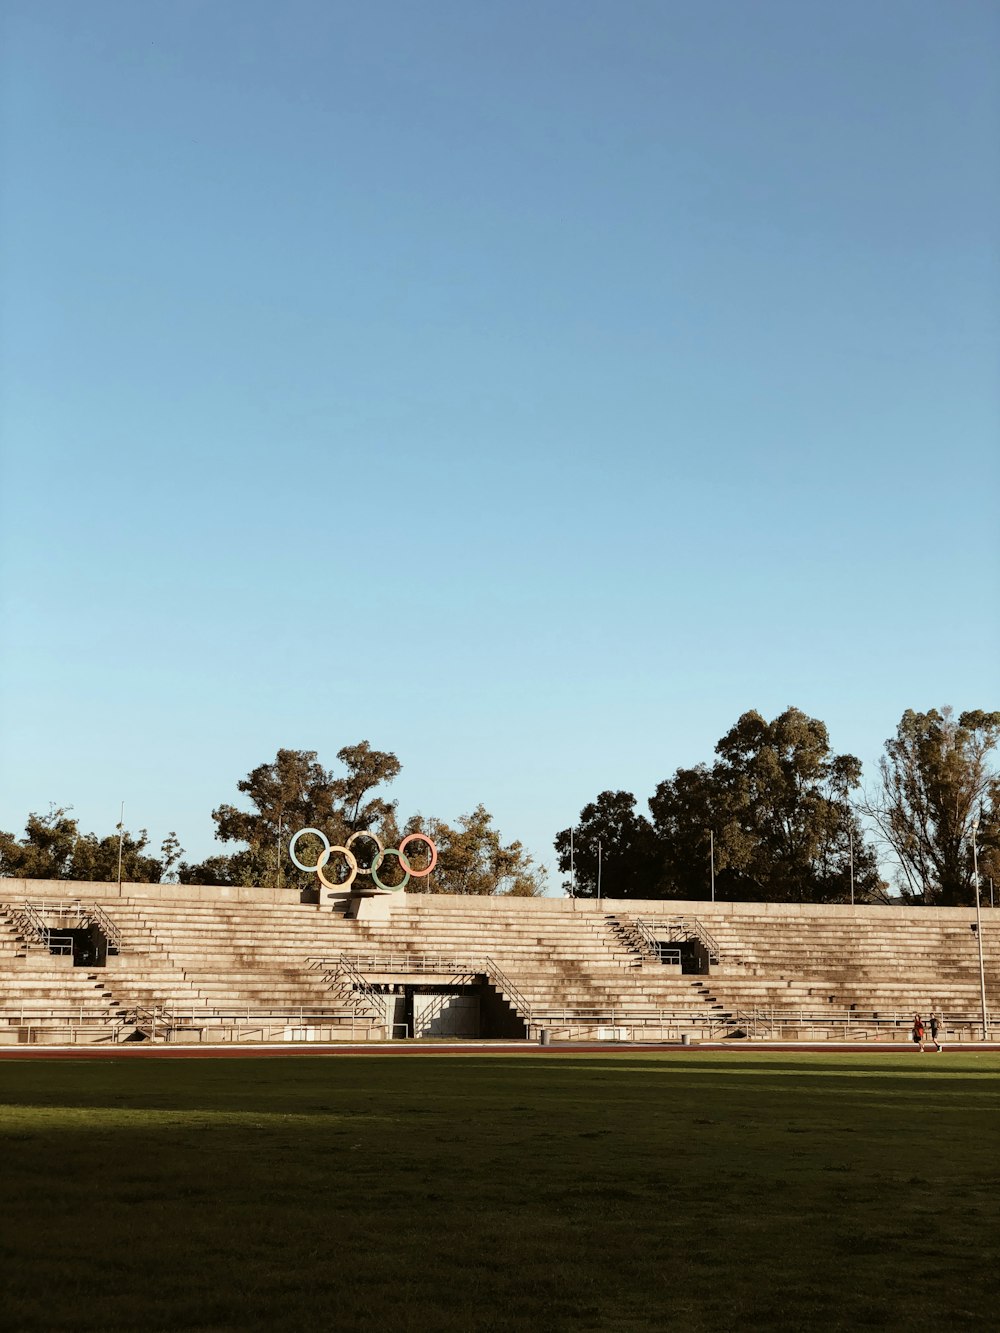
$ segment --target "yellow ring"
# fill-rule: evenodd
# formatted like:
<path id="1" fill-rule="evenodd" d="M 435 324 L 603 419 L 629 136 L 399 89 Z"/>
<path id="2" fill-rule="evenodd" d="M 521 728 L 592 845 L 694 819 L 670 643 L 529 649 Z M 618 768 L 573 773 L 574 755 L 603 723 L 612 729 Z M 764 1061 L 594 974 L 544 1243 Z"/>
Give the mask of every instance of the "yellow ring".
<path id="1" fill-rule="evenodd" d="M 316 868 L 316 872 L 322 884 L 332 891 L 342 891 L 350 886 L 354 881 L 359 871 L 357 860 L 352 852 L 346 847 L 334 845 L 325 848 L 319 857 Z M 351 870 L 350 876 L 346 881 L 339 883 L 332 883 L 323 875 L 323 868 L 328 862 L 333 851 L 343 853 Z"/>

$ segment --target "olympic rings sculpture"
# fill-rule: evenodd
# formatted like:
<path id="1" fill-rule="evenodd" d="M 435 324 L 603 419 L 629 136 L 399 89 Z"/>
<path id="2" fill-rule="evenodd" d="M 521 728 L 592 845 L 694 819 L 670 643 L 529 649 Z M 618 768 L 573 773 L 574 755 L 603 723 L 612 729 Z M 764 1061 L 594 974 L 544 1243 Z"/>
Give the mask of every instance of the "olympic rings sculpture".
<path id="1" fill-rule="evenodd" d="M 351 834 L 344 845 L 332 845 L 323 831 L 315 828 L 303 828 L 294 834 L 289 844 L 289 856 L 296 867 L 306 873 L 315 871 L 321 884 L 330 890 L 343 891 L 353 884 L 358 875 L 370 875 L 375 885 L 384 892 L 398 892 L 404 889 L 411 878 L 421 878 L 429 875 L 436 865 L 438 856 L 437 848 L 431 837 L 419 832 L 411 833 L 403 838 L 398 848 L 385 848 L 379 836 L 369 831 L 360 830 Z M 310 833 L 321 840 L 323 846 L 315 865 L 305 865 L 298 858 L 295 851 L 299 838 Z M 430 851 L 429 865 L 420 870 L 415 869 L 406 857 L 405 847 L 416 840 L 426 843 Z M 405 875 L 398 885 L 388 885 L 381 880 L 378 873 L 386 857 L 396 857 Z M 331 882 L 323 872 L 334 853 L 339 853 L 347 863 L 349 873 L 347 879 L 340 882 Z M 375 844 L 377 850 L 369 867 L 362 867 L 351 846 L 359 839 L 367 839 Z"/>

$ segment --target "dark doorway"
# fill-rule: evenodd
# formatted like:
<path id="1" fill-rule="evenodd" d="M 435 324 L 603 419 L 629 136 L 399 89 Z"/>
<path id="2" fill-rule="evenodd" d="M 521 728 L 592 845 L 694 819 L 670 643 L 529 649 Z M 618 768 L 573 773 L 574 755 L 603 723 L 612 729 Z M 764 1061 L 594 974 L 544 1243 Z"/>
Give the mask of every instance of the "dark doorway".
<path id="1" fill-rule="evenodd" d="M 57 954 L 72 953 L 73 967 L 105 967 L 108 948 L 107 939 L 96 925 L 75 928 L 51 927 L 50 932 L 50 951 Z"/>

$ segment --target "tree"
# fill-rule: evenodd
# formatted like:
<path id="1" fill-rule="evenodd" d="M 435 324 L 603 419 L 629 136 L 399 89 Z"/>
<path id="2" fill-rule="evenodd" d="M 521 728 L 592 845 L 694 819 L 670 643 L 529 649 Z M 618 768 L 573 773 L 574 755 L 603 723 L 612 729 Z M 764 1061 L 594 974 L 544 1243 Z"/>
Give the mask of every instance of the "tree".
<path id="1" fill-rule="evenodd" d="M 989 876 L 1000 849 L 1000 776 L 990 766 L 990 756 L 1000 739 L 1000 712 L 968 711 L 955 718 L 951 707 L 920 713 L 909 709 L 903 714 L 894 737 L 888 738 L 880 761 L 878 788 L 866 795 L 861 809 L 871 818 L 897 865 L 897 884 L 905 898 L 944 905 L 967 904 L 973 899 L 972 878 L 971 825 L 980 814 L 979 843 L 983 850 L 982 872 Z"/>
<path id="2" fill-rule="evenodd" d="M 407 891 L 467 895 L 538 896 L 542 893 L 545 870 L 534 866 L 532 859 L 519 841 L 504 845 L 488 811 L 480 803 L 471 813 L 460 817 L 457 829 L 438 819 L 422 820 L 418 816 L 407 823 L 406 832 L 424 832 L 433 839 L 438 849 L 437 865 L 429 877 L 411 879 Z"/>
<path id="3" fill-rule="evenodd" d="M 346 776 L 333 782 L 334 799 L 340 802 L 340 809 L 345 826 L 352 832 L 377 828 L 395 814 L 396 805 L 378 797 L 366 801 L 366 797 L 379 786 L 392 782 L 401 772 L 401 764 L 394 753 L 374 751 L 366 740 L 355 745 L 342 748 L 336 756 L 347 768 Z"/>
<path id="4" fill-rule="evenodd" d="M 244 843 L 246 847 L 227 856 L 218 854 L 196 865 L 181 864 L 180 878 L 183 883 L 272 884 L 305 887 L 315 884 L 314 876 L 289 866 L 288 843 L 300 828 L 320 829 L 333 845 L 343 845 L 352 832 L 377 828 L 393 816 L 395 805 L 380 798 L 365 799 L 380 784 L 392 781 L 402 769 L 396 755 L 373 750 L 367 741 L 339 750 L 337 757 L 348 771 L 339 779 L 319 763 L 315 752 L 280 749 L 274 761 L 257 767 L 236 784 L 238 791 L 249 799 L 250 811 L 225 803 L 212 812 L 218 841 Z M 302 839 L 296 852 L 307 865 L 321 845 L 316 839 Z"/>
<path id="5" fill-rule="evenodd" d="M 121 876 L 124 882 L 158 883 L 181 851 L 174 833 L 165 838 L 159 859 L 147 854 L 148 834 L 144 828 L 136 835 L 122 829 L 103 837 L 80 832 L 77 820 L 71 817 L 68 808 L 51 806 L 47 815 L 30 813 L 26 822 L 25 835 L 20 841 L 12 834 L 0 831 L 0 874 L 12 877 L 100 882 L 112 882 L 118 879 L 120 845 L 121 849 Z"/>
<path id="6" fill-rule="evenodd" d="M 854 847 L 855 895 L 861 900 L 877 898 L 882 890 L 874 854 L 866 842 L 849 801 L 849 793 L 860 784 L 861 764 L 854 756 L 832 754 L 826 725 L 791 706 L 769 723 L 757 711 L 746 712 L 716 746 L 718 759 L 711 772 L 719 798 L 716 844 L 721 874 L 720 896 L 763 901 L 845 901 L 849 892 L 851 840 Z"/>
<path id="7" fill-rule="evenodd" d="M 735 878 L 730 873 L 732 865 L 746 853 L 746 841 L 730 797 L 716 770 L 701 764 L 690 769 L 678 768 L 673 777 L 658 784 L 649 802 L 658 847 L 661 873 L 656 896 L 696 900 L 710 895 L 713 850 L 717 897 L 726 898 L 735 887 Z"/>
<path id="8" fill-rule="evenodd" d="M 658 785 L 649 802 L 651 821 L 634 811 L 635 798 L 626 792 L 606 792 L 582 811 L 576 831 L 578 890 L 589 896 L 595 892 L 596 842 L 602 841 L 603 891 L 608 897 L 697 899 L 709 897 L 713 840 L 716 897 L 734 900 L 781 901 L 847 901 L 850 890 L 850 857 L 852 840 L 856 900 L 878 900 L 882 889 L 875 860 L 849 801 L 860 779 L 860 764 L 853 756 L 832 754 L 825 724 L 791 707 L 770 723 L 757 712 L 746 712 L 716 746 L 716 763 L 680 770 Z M 556 839 L 560 870 L 569 869 L 569 830 L 563 830 Z"/>
<path id="9" fill-rule="evenodd" d="M 396 805 L 377 791 L 395 779 L 402 769 L 396 754 L 377 751 L 366 741 L 340 749 L 337 756 L 346 772 L 336 777 L 319 763 L 315 752 L 280 749 L 273 763 L 260 765 L 237 784 L 239 792 L 248 799 L 250 810 L 225 803 L 212 812 L 219 841 L 245 843 L 244 847 L 228 855 L 215 855 L 196 865 L 182 864 L 179 875 L 183 883 L 259 884 L 270 883 L 304 888 L 316 885 L 315 875 L 289 867 L 288 844 L 299 828 L 319 829 L 332 845 L 343 846 L 354 832 L 374 831 L 388 849 L 397 846 L 404 833 L 423 831 L 433 838 L 439 849 L 438 863 L 430 877 L 412 877 L 408 890 L 418 892 L 533 896 L 541 892 L 544 875 L 518 841 L 504 846 L 490 815 L 481 804 L 453 828 L 442 820 L 412 817 L 400 831 Z M 295 851 L 305 865 L 314 861 L 322 845 L 317 838 L 302 838 Z M 363 840 L 352 849 L 364 867 L 373 849 Z M 420 843 L 407 849 L 418 869 L 423 863 Z M 387 884 L 396 884 L 394 862 L 381 872 Z M 342 860 L 325 873 L 331 878 L 344 871 Z"/>
<path id="10" fill-rule="evenodd" d="M 567 829 L 560 831 L 555 838 L 558 869 L 568 875 L 572 868 L 575 872 L 574 878 L 564 881 L 564 889 L 581 897 L 596 897 L 598 869 L 600 863 L 602 896 L 617 898 L 658 897 L 655 886 L 658 879 L 658 860 L 656 843 L 650 821 L 635 811 L 636 797 L 627 791 L 604 791 L 592 802 L 584 807 L 573 830 Z"/>

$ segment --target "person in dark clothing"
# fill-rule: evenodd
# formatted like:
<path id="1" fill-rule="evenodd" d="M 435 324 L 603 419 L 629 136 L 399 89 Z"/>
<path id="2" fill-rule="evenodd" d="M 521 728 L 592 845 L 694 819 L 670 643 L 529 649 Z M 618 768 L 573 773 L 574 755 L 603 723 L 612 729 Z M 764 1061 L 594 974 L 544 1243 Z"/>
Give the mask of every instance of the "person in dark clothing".
<path id="1" fill-rule="evenodd" d="M 939 1023 L 936 1013 L 932 1013 L 928 1020 L 930 1036 L 935 1045 L 937 1053 L 942 1052 L 942 1047 L 938 1039 Z"/>

